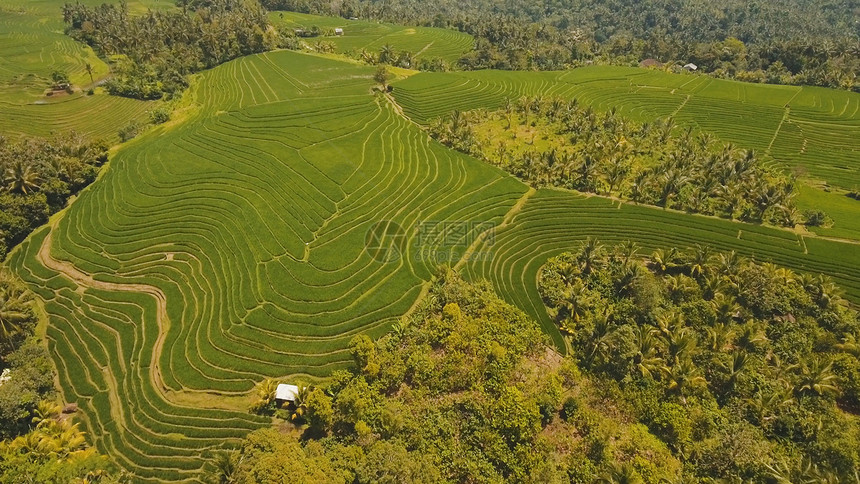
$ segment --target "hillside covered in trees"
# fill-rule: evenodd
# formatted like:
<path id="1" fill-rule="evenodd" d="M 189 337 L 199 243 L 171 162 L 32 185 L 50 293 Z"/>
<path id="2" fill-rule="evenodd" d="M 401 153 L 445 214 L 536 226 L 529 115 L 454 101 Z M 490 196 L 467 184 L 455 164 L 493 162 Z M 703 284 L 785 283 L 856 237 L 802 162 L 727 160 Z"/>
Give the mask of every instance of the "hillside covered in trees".
<path id="1" fill-rule="evenodd" d="M 540 287 L 551 312 L 572 338 L 573 357 L 563 358 L 550 347 L 535 323 L 517 309 L 499 300 L 487 283 L 467 284 L 455 272 L 442 272 L 417 312 L 377 342 L 361 335 L 352 341 L 353 368 L 301 393 L 296 403 L 279 410 L 290 424 L 252 433 L 237 452 L 220 457 L 213 477 L 221 482 L 277 482 L 289 475 L 306 482 L 539 482 L 608 483 L 709 482 L 716 478 L 738 482 L 846 482 L 858 472 L 860 431 L 856 417 L 843 410 L 859 408 L 860 375 L 856 339 L 860 323 L 855 312 L 844 307 L 833 285 L 822 279 L 802 278 L 784 269 L 743 261 L 733 254 L 712 254 L 704 248 L 686 255 L 669 249 L 643 258 L 632 243 L 609 249 L 590 239 L 578 250 L 552 259 L 542 273 Z M 260 397 L 268 408 L 277 409 L 277 404 L 264 383 Z"/>
<path id="2" fill-rule="evenodd" d="M 545 0 L 530 2 L 481 0 L 474 2 L 443 1 L 430 3 L 411 0 L 350 0 L 334 3 L 305 0 L 261 0 L 265 8 L 383 20 L 409 24 L 454 28 L 475 35 L 477 47 L 459 61 L 462 68 L 535 69 L 557 69 L 597 62 L 636 64 L 650 57 L 664 63 L 696 63 L 700 69 L 718 76 L 757 82 L 816 85 L 856 89 L 860 62 L 856 4 L 842 0 L 819 2 L 788 0 L 749 3 L 742 1 L 714 2 L 681 0 L 651 1 L 615 0 Z"/>
<path id="3" fill-rule="evenodd" d="M 0 136 L 0 173 L 3 189 L 0 193 L 0 261 L 4 258 L 8 250 L 21 241 L 35 228 L 45 223 L 50 215 L 63 208 L 70 197 L 95 180 L 100 166 L 107 160 L 108 145 L 100 141 L 90 141 L 73 132 L 48 139 L 35 137 L 16 140 L 10 140 Z"/>
<path id="4" fill-rule="evenodd" d="M 615 196 L 635 202 L 757 223 L 766 222 L 774 225 L 792 227 L 798 224 L 823 225 L 828 216 L 819 210 L 801 214 L 795 207 L 792 199 L 796 194 L 795 182 L 787 175 L 765 165 L 752 150 L 739 150 L 729 143 L 721 143 L 709 134 L 676 127 L 674 119 L 659 119 L 652 123 L 638 123 L 617 114 L 614 108 L 602 114 L 573 100 L 524 97 L 516 102 L 507 101 L 501 110 L 493 112 L 482 110 L 464 113 L 455 111 L 451 116 L 435 120 L 429 128 L 431 136 L 443 143 L 500 167 L 535 186 L 552 186 L 608 196 Z"/>

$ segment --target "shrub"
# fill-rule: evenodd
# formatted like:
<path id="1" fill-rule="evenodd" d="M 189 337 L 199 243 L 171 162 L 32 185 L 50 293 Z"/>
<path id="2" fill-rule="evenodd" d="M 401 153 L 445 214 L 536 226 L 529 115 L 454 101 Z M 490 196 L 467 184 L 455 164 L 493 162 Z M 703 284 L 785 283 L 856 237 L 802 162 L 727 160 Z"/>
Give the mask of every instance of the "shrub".
<path id="1" fill-rule="evenodd" d="M 170 110 L 166 107 L 161 107 L 150 112 L 150 119 L 152 123 L 157 125 L 162 124 L 170 120 Z"/>
<path id="2" fill-rule="evenodd" d="M 692 435 L 692 422 L 684 408 L 677 404 L 668 402 L 663 402 L 658 408 L 656 414 L 651 421 L 650 429 L 674 449 L 681 449 L 689 442 Z"/>
<path id="3" fill-rule="evenodd" d="M 128 141 L 132 139 L 138 135 L 142 127 L 138 121 L 131 121 L 124 127 L 119 130 L 118 134 L 122 142 Z"/>
<path id="4" fill-rule="evenodd" d="M 570 420 L 576 413 L 579 408 L 579 405 L 577 401 L 574 397 L 568 397 L 563 404 L 561 414 L 562 418 L 566 421 Z"/>
<path id="5" fill-rule="evenodd" d="M 820 210 L 807 210 L 803 212 L 803 220 L 805 221 L 805 225 L 815 227 L 824 227 L 832 225 L 832 219 L 824 212 Z"/>

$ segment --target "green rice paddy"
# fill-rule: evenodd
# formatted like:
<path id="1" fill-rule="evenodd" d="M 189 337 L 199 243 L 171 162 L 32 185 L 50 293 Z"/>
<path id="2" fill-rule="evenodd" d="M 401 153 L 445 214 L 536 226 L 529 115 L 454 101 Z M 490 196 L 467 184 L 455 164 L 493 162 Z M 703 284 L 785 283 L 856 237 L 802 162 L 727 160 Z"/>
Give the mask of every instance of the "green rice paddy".
<path id="1" fill-rule="evenodd" d="M 435 143 L 412 119 L 423 122 L 456 109 L 500 106 L 505 98 L 533 95 L 575 97 L 600 109 L 614 108 L 641 121 L 666 116 L 741 145 L 767 152 L 782 166 L 844 188 L 860 181 L 858 94 L 820 89 L 754 85 L 626 68 L 595 67 L 548 73 L 487 72 L 419 74 L 395 84 L 394 101 L 372 90 L 374 67 L 296 52 L 280 51 L 235 60 L 195 77 L 189 97 L 194 106 L 179 119 L 127 143 L 115 154 L 102 178 L 10 255 L 7 263 L 39 295 L 51 320 L 46 335 L 57 366 L 64 400 L 80 404 L 82 424 L 97 447 L 141 482 L 198 482 L 213 452 L 236 443 L 250 430 L 271 423 L 246 412 L 254 384 L 267 377 L 311 380 L 349 364 L 348 343 L 355 334 L 382 335 L 416 304 L 439 265 L 454 265 L 471 279 L 488 278 L 503 297 L 533 315 L 562 349 L 563 339 L 547 316 L 537 291 L 536 276 L 544 262 L 590 236 L 607 243 L 633 239 L 646 250 L 701 244 L 804 271 L 831 275 L 854 303 L 860 301 L 860 244 L 635 205 L 556 190 L 533 190 L 499 170 Z M 127 120 L 145 116 L 151 104 L 103 95 L 42 99 L 21 76 L 37 79 L 64 65 L 76 77 L 88 51 L 62 36 L 60 24 L 17 23 L 15 15 L 35 17 L 57 2 L 42 1 L 0 6 L 0 50 L 16 45 L 18 54 L 0 59 L 2 117 L 0 132 L 27 134 L 76 129 L 94 136 L 110 136 Z M 471 37 L 440 29 L 410 28 L 274 12 L 273 21 L 299 26 L 344 27 L 344 37 L 330 38 L 340 50 L 376 50 L 386 44 L 427 56 L 454 59 L 471 46 Z M 834 219 L 857 218 L 854 201 L 833 193 L 801 191 L 802 206 L 832 205 Z M 848 223 L 821 234 L 854 239 L 860 227 Z M 42 46 L 39 62 L 23 38 Z M 160 0 L 146 4 L 170 9 Z"/>
<path id="2" fill-rule="evenodd" d="M 336 45 L 336 52 L 343 53 L 351 51 L 357 53 L 364 49 L 370 52 L 377 52 L 386 44 L 390 45 L 398 52 L 405 50 L 411 52 L 417 58 L 440 58 L 452 64 L 472 48 L 474 41 L 470 35 L 449 29 L 426 27 L 410 27 L 364 20 L 350 20 L 338 17 L 329 17 L 289 12 L 271 12 L 268 17 L 276 25 L 282 25 L 289 28 L 309 30 L 314 26 L 325 29 L 343 28 L 343 36 L 329 36 L 306 39 L 312 43 L 317 40 L 330 41 Z"/>

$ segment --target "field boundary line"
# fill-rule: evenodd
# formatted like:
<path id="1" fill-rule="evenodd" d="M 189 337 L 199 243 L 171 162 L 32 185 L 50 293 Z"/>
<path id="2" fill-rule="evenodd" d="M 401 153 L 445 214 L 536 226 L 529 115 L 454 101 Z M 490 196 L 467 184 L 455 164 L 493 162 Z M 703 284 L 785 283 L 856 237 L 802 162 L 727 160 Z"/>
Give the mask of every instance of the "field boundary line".
<path id="1" fill-rule="evenodd" d="M 491 227 L 484 231 L 476 237 L 475 241 L 468 247 L 459 261 L 455 264 L 454 269 L 458 271 L 468 262 L 474 252 L 483 242 L 486 238 L 488 233 L 498 228 L 506 227 L 521 210 L 528 200 L 537 192 L 535 188 L 530 187 L 511 208 L 504 216 L 501 224 L 497 227 Z"/>
<path id="2" fill-rule="evenodd" d="M 803 89 L 798 89 L 792 97 L 785 103 L 784 108 L 783 116 L 779 124 L 776 129 L 774 134 L 768 146 L 765 151 L 766 154 L 770 155 L 772 147 L 779 135 L 781 128 L 790 115 L 790 104 L 793 100 Z"/>
<path id="3" fill-rule="evenodd" d="M 692 94 L 688 94 L 685 99 L 673 112 L 673 113 L 669 116 L 674 118 L 685 106 L 692 96 Z"/>
<path id="4" fill-rule="evenodd" d="M 55 259 L 50 253 L 54 231 L 62 218 L 56 218 L 49 223 L 50 230 L 46 235 L 38 251 L 37 260 L 47 268 L 62 274 L 80 286 L 107 291 L 144 293 L 154 297 L 157 305 L 156 320 L 158 327 L 158 336 L 154 344 L 150 365 L 150 376 L 155 387 L 162 391 L 167 388 L 164 384 L 159 373 L 158 361 L 167 333 L 166 329 L 169 325 L 169 317 L 167 311 L 165 294 L 156 287 L 138 283 L 132 283 L 122 284 L 99 281 L 76 267 L 71 262 Z"/>
<path id="5" fill-rule="evenodd" d="M 414 57 L 416 58 L 420 56 L 422 54 L 428 49 L 435 43 L 435 40 L 433 40 L 416 53 Z"/>

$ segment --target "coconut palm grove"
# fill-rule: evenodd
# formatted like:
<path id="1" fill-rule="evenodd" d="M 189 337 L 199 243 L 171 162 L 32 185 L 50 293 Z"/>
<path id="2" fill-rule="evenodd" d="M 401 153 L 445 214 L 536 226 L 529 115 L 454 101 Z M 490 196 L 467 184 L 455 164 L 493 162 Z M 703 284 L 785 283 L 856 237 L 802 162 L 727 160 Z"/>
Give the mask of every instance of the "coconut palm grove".
<path id="1" fill-rule="evenodd" d="M 860 9 L 848 0 L 673 0 L 441 1 L 389 0 L 0 0 L 0 484 L 253 483 L 791 484 L 860 482 Z"/>

